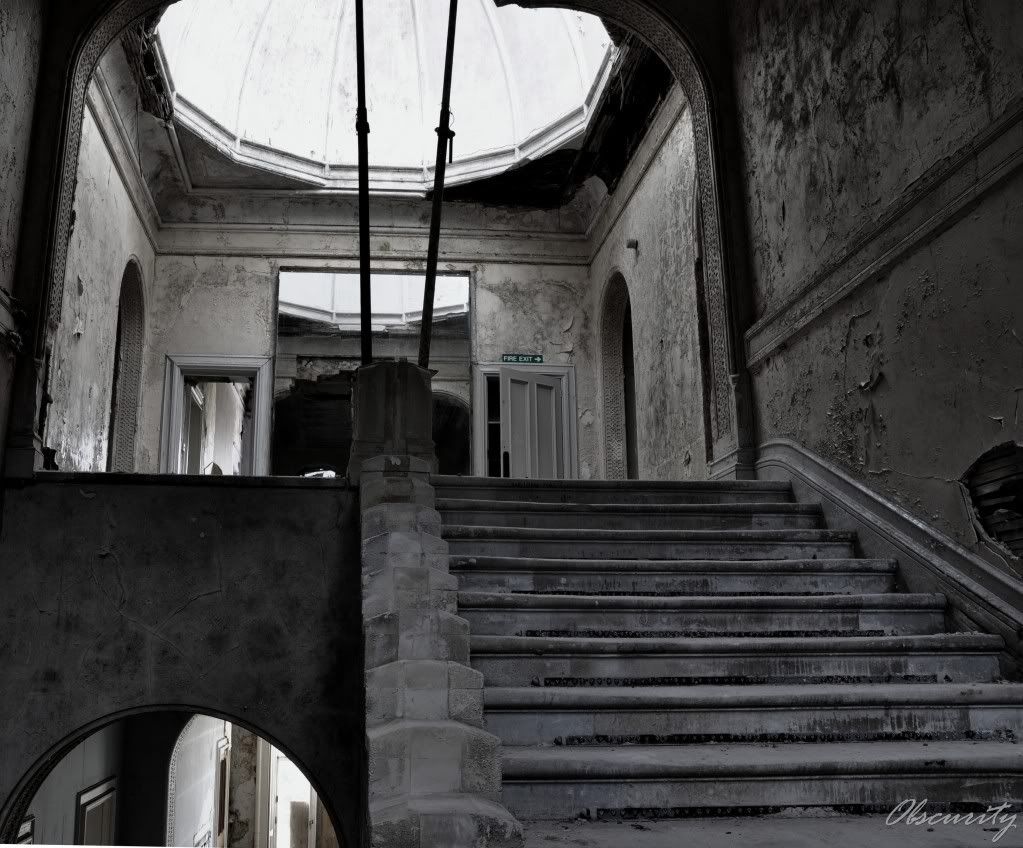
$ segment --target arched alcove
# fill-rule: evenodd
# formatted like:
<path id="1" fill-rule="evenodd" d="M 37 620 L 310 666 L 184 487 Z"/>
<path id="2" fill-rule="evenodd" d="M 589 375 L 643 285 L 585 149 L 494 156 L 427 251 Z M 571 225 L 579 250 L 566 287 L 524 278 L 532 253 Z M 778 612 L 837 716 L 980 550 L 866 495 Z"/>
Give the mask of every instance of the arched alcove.
<path id="1" fill-rule="evenodd" d="M 138 261 L 132 257 L 125 267 L 120 288 L 112 395 L 108 459 L 108 470 L 115 472 L 130 472 L 135 470 L 136 434 L 141 385 L 145 326 L 145 315 L 142 271 Z"/>
<path id="2" fill-rule="evenodd" d="M 471 415 L 469 405 L 462 399 L 450 393 L 434 391 L 433 396 L 433 434 L 439 474 L 460 475 L 469 475 L 471 466 Z"/>
<path id="3" fill-rule="evenodd" d="M 636 418 L 634 361 L 632 343 L 632 316 L 628 286 L 621 273 L 616 272 L 607 283 L 602 301 L 600 325 L 601 377 L 603 402 L 605 479 L 635 479 L 638 475 L 638 454 Z"/>

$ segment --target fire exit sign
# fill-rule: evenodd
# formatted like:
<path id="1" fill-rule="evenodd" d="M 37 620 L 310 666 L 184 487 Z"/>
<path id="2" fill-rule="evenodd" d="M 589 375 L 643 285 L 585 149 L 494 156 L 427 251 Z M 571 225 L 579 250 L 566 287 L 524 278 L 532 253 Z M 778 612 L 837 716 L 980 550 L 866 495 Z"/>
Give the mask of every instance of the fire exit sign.
<path id="1" fill-rule="evenodd" d="M 517 364 L 544 364 L 544 356 L 533 354 L 521 354 L 507 353 L 502 355 L 502 363 Z"/>

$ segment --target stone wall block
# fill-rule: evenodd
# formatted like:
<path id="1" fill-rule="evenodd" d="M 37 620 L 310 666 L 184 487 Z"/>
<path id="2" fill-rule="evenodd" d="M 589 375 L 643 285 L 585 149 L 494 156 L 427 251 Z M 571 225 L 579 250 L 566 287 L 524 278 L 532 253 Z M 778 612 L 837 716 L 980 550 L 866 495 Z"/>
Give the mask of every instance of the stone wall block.
<path id="1" fill-rule="evenodd" d="M 371 727 L 398 719 L 460 721 L 475 727 L 482 727 L 483 703 L 482 675 L 478 680 L 453 672 L 466 667 L 455 663 L 420 660 L 399 660 L 367 670 L 367 720 Z M 459 688 L 448 688 L 451 682 L 464 684 Z"/>
<path id="2" fill-rule="evenodd" d="M 449 551 L 430 478 L 433 462 L 430 373 L 406 362 L 381 362 L 360 370 L 356 382 L 352 464 L 348 474 L 359 482 L 362 525 L 362 579 L 371 841 L 380 848 L 477 848 L 518 848 L 522 845 L 521 826 L 499 803 L 501 782 L 498 738 L 483 730 L 483 678 L 469 666 L 469 623 L 457 615 L 458 578 L 449 573 Z"/>
<path id="3" fill-rule="evenodd" d="M 440 514 L 433 508 L 414 503 L 382 502 L 372 506 L 363 505 L 362 511 L 363 519 L 363 538 L 370 538 L 379 534 L 390 532 L 405 532 L 429 534 L 435 537 L 441 537 L 442 523 Z"/>
<path id="4" fill-rule="evenodd" d="M 499 739 L 481 729 L 446 720 L 406 720 L 389 723 L 370 730 L 370 796 L 383 798 L 409 794 L 413 796 L 454 793 L 469 793 L 495 802 L 500 795 L 501 777 L 498 755 Z"/>
<path id="5" fill-rule="evenodd" d="M 418 848 L 422 846 L 473 846 L 477 848 L 501 848 L 521 844 L 520 824 L 499 804 L 470 796 L 458 795 L 447 795 L 412 799 L 398 802 L 371 806 L 373 848 Z"/>
<path id="6" fill-rule="evenodd" d="M 392 472 L 372 472 L 364 471 L 360 483 L 362 503 L 368 509 L 381 504 L 396 503 L 408 503 L 431 509 L 435 506 L 435 491 L 429 482 L 429 473 L 415 473 L 399 474 Z M 382 462 L 392 458 L 378 457 Z"/>
<path id="7" fill-rule="evenodd" d="M 439 660 L 467 663 L 469 656 L 469 632 L 466 620 L 448 613 L 412 611 L 388 612 L 374 617 L 365 622 L 366 644 L 366 667 L 370 668 L 403 659 Z"/>

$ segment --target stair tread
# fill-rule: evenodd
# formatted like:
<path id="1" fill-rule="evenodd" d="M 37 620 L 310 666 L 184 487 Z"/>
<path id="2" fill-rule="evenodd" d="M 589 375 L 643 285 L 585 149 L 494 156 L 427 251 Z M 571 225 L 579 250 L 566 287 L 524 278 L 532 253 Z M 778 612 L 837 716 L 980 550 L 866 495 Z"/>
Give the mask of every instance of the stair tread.
<path id="1" fill-rule="evenodd" d="M 653 653 L 678 654 L 718 653 L 747 654 L 772 650 L 793 653 L 897 653 L 920 651 L 950 651 L 992 652 L 1001 650 L 1005 644 L 1000 636 L 980 633 L 943 633 L 910 636 L 774 637 L 767 635 L 760 637 L 631 637 L 613 638 L 591 637 L 555 637 L 476 635 L 470 636 L 471 652 L 475 654 L 507 653 L 533 655 L 598 654 L 604 655 Z"/>
<path id="2" fill-rule="evenodd" d="M 431 475 L 431 484 L 438 491 L 447 488 L 489 487 L 508 490 L 531 489 L 554 489 L 576 491 L 589 489 L 618 491 L 647 490 L 670 491 L 720 491 L 791 492 L 790 483 L 775 481 L 745 480 L 711 481 L 655 481 L 633 480 L 582 480 L 469 477 L 446 475 Z"/>
<path id="3" fill-rule="evenodd" d="M 484 693 L 486 710 L 628 710 L 693 708 L 794 707 L 929 705 L 934 706 L 996 705 L 1015 706 L 1023 705 L 1023 684 L 1008 682 L 970 684 L 916 683 L 797 684 L 666 686 L 634 687 L 620 686 L 576 687 L 486 687 Z"/>
<path id="4" fill-rule="evenodd" d="M 442 535 L 446 538 L 464 538 L 475 539 L 484 538 L 546 540 L 628 540 L 636 541 L 719 540 L 797 542 L 801 541 L 850 543 L 857 537 L 854 531 L 820 529 L 773 529 L 647 530 L 615 530 L 597 529 L 512 527 L 489 525 L 479 525 L 445 524 Z"/>
<path id="5" fill-rule="evenodd" d="M 870 742 L 792 743 L 762 746 L 754 743 L 675 745 L 508 747 L 501 749 L 504 781 L 520 779 L 609 779 L 617 781 L 641 778 L 681 778 L 714 775 L 748 778 L 771 775 L 871 775 L 905 773 L 936 774 L 983 772 L 1023 773 L 1023 746 L 1005 741 L 884 741 Z"/>
<path id="6" fill-rule="evenodd" d="M 794 609 L 851 609 L 855 610 L 882 609 L 886 610 L 943 609 L 946 602 L 945 595 L 939 594 L 890 592 L 866 594 L 796 595 L 635 595 L 537 594 L 481 591 L 462 591 L 457 594 L 460 609 L 621 609 L 653 610 L 658 609 L 698 610 L 705 609 L 766 609 L 771 610 Z"/>
<path id="7" fill-rule="evenodd" d="M 636 559 L 593 559 L 498 556 L 467 556 L 454 554 L 450 557 L 452 569 L 507 570 L 525 571 L 532 570 L 579 570 L 607 572 L 622 571 L 681 571 L 698 573 L 702 570 L 727 573 L 732 572 L 779 572 L 861 572 L 894 573 L 897 569 L 896 560 L 863 558 L 739 560 L 720 559 L 706 560 Z"/>
<path id="8" fill-rule="evenodd" d="M 589 514 L 594 513 L 670 514 L 674 513 L 743 515 L 749 513 L 773 513 L 803 515 L 820 515 L 821 509 L 819 504 L 784 502 L 697 503 L 661 503 L 647 504 L 625 503 L 607 503 L 591 504 L 576 502 L 551 502 L 467 499 L 439 497 L 436 502 L 437 511 L 477 511 L 481 512 L 502 511 L 544 512 Z"/>

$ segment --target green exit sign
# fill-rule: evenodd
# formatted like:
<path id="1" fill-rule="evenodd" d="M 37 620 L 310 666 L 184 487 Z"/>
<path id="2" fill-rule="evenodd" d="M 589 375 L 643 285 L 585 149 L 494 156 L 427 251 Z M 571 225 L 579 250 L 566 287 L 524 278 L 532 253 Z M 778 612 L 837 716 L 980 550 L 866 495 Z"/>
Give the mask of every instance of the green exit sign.
<path id="1" fill-rule="evenodd" d="M 544 364 L 544 356 L 532 354 L 515 354 L 507 353 L 502 356 L 502 363 L 517 364 Z"/>

